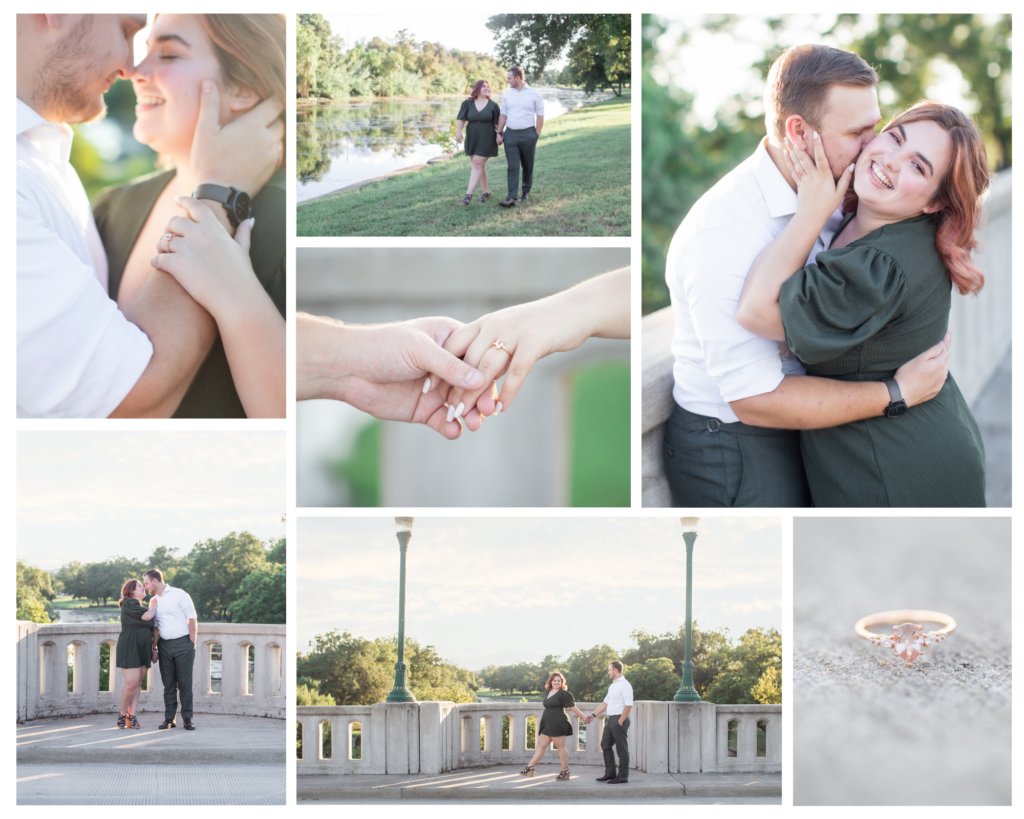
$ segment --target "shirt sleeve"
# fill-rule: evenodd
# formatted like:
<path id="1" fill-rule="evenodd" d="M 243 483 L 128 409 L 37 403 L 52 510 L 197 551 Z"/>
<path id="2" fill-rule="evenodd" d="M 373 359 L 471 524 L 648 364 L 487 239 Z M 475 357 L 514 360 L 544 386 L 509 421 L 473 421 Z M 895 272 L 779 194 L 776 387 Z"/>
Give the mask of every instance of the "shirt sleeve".
<path id="1" fill-rule="evenodd" d="M 815 264 L 808 265 L 785 282 L 780 292 L 780 308 L 788 346 L 801 361 L 812 364 L 836 358 L 879 333 L 889 321 L 902 314 L 906 305 L 906 282 L 902 269 L 890 256 L 873 248 L 852 246 L 818 253 Z"/>
<path id="2" fill-rule="evenodd" d="M 623 688 L 623 706 L 631 706 L 634 704 L 633 699 L 633 690 L 630 683 L 626 682 Z"/>
<path id="3" fill-rule="evenodd" d="M 534 96 L 535 98 L 534 109 L 535 107 L 535 114 L 538 116 L 544 116 L 544 104 L 543 97 L 538 93 L 540 92 L 535 92 Z"/>
<path id="4" fill-rule="evenodd" d="M 457 120 L 468 121 L 468 110 L 469 100 L 467 100 L 462 103 L 457 116 Z"/>
<path id="5" fill-rule="evenodd" d="M 508 116 L 509 111 L 508 110 L 507 93 L 503 94 L 502 101 L 499 112 L 501 114 Z"/>
<path id="6" fill-rule="evenodd" d="M 182 592 L 184 598 L 181 602 L 181 607 L 186 619 L 197 619 L 196 611 L 191 597 L 187 593 Z"/>
<path id="7" fill-rule="evenodd" d="M 563 701 L 563 707 L 567 708 L 571 708 L 575 706 L 576 702 L 572 694 L 567 690 L 562 689 Z"/>
<path id="8" fill-rule="evenodd" d="M 685 298 L 710 377 L 715 381 L 725 401 L 730 402 L 771 392 L 780 384 L 784 376 L 778 342 L 762 338 L 740 327 L 735 317 L 741 293 L 751 266 L 766 243 L 762 235 L 719 228 L 704 229 L 670 247 L 665 271 L 672 290 Z"/>
<path id="9" fill-rule="evenodd" d="M 19 413 L 34 417 L 80 418 L 105 418 L 113 412 L 138 381 L 153 355 L 153 346 L 145 333 L 126 319 L 95 277 L 92 267 L 87 265 L 45 223 L 35 204 L 19 193 L 17 205 L 17 398 Z"/>

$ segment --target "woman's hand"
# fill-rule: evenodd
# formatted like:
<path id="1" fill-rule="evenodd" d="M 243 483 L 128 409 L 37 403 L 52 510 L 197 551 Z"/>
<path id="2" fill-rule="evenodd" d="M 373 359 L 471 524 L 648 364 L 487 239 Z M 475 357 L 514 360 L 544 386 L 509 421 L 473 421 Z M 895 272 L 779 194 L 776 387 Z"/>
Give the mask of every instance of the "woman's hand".
<path id="1" fill-rule="evenodd" d="M 457 129 L 455 136 L 455 142 L 461 144 L 463 141 L 463 135 L 461 129 Z"/>
<path id="2" fill-rule="evenodd" d="M 496 136 L 496 141 L 499 146 L 503 144 L 503 136 L 500 132 Z"/>
<path id="3" fill-rule="evenodd" d="M 852 163 L 843 173 L 838 183 L 834 181 L 829 163 L 823 148 L 822 141 L 816 131 L 812 133 L 814 157 L 813 161 L 803 150 L 797 150 L 787 137 L 785 141 L 784 158 L 797 184 L 798 206 L 798 213 L 814 218 L 823 227 L 828 218 L 840 205 L 851 181 L 854 167 Z"/>

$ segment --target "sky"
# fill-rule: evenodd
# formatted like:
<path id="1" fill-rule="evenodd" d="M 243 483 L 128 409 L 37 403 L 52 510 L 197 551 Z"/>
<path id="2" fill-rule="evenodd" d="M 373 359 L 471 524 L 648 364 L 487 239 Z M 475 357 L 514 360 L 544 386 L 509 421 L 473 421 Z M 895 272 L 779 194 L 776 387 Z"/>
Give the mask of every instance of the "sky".
<path id="1" fill-rule="evenodd" d="M 639 518 L 591 517 L 417 517 L 407 559 L 406 635 L 436 647 L 442 657 L 474 672 L 491 663 L 538 662 L 549 653 L 565 658 L 575 650 L 605 643 L 620 651 L 631 646 L 630 631 L 674 632 L 685 623 L 686 553 L 678 518 L 643 517 Z M 397 634 L 399 555 L 393 517 L 301 518 L 297 519 L 298 651 L 307 651 L 313 636 L 335 629 L 369 639 Z M 705 629 L 729 628 L 734 639 L 751 627 L 781 627 L 781 524 L 779 518 L 704 518 L 694 549 L 694 619 Z"/>
<path id="2" fill-rule="evenodd" d="M 285 436 L 283 432 L 232 432 L 24 431 L 17 434 L 17 558 L 42 569 L 55 570 L 69 561 L 98 562 L 117 556 L 144 560 L 159 544 L 179 549 L 182 556 L 197 542 L 224 537 L 234 531 L 247 531 L 264 541 L 285 536 L 285 525 L 280 518 L 286 510 Z"/>
<path id="3" fill-rule="evenodd" d="M 345 14 L 324 14 L 325 19 L 330 23 L 332 33 L 343 37 L 346 50 L 363 41 L 371 41 L 375 36 L 389 41 L 399 30 L 406 29 L 414 36 L 416 41 L 440 42 L 450 50 L 454 49 L 494 54 L 494 43 L 492 35 L 485 25 L 491 15 L 455 14 L 398 15 L 392 14 L 371 15 Z"/>

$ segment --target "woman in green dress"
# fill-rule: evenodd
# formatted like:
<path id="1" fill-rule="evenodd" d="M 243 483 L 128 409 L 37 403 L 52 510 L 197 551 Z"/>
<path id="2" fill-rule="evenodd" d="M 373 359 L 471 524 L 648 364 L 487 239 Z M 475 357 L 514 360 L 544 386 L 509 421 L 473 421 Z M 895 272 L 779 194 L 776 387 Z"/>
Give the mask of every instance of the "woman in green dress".
<path id="1" fill-rule="evenodd" d="M 124 310 L 157 266 L 171 274 L 216 321 L 219 335 L 173 415 L 180 418 L 285 417 L 286 194 L 283 158 L 277 147 L 267 161 L 279 167 L 260 191 L 250 190 L 252 219 L 238 224 L 235 239 L 205 207 L 225 209 L 211 199 L 191 210 L 176 197 L 189 197 L 200 183 L 217 181 L 198 178 L 192 167 L 192 153 L 205 80 L 214 79 L 219 93 L 219 122 L 224 126 L 271 98 L 286 101 L 286 22 L 283 14 L 158 14 L 154 20 L 145 58 L 135 67 L 131 77 L 137 100 L 134 133 L 136 140 L 153 148 L 172 169 L 157 172 L 99 194 L 92 207 L 108 260 L 108 293 Z M 172 256 L 181 249 L 189 221 L 204 217 L 209 228 L 219 228 L 216 256 L 227 260 L 215 269 L 219 279 L 229 278 L 230 298 L 212 296 L 208 277 L 202 277 L 203 287 L 154 261 L 155 252 Z M 207 260 L 215 250 L 202 248 Z"/>
<path id="2" fill-rule="evenodd" d="M 158 637 L 155 618 L 157 607 L 157 597 L 151 600 L 148 609 L 140 603 L 147 593 L 140 580 L 132 579 L 124 584 L 118 604 L 120 608 L 121 631 L 116 646 L 116 667 L 122 670 L 124 681 L 117 723 L 118 728 L 141 728 L 136 716 L 141 690 L 141 679 L 156 659 L 155 646 Z"/>
<path id="3" fill-rule="evenodd" d="M 568 752 L 565 744 L 566 738 L 574 735 L 572 724 L 566 712 L 567 708 L 582 718 L 586 717 L 575 704 L 575 700 L 568 690 L 564 675 L 560 672 L 553 672 L 544 686 L 548 693 L 543 703 L 545 709 L 536 731 L 536 751 L 526 768 L 519 773 L 523 776 L 532 777 L 537 763 L 544 755 L 549 745 L 553 743 L 557 750 L 561 764 L 561 771 L 556 778 L 557 781 L 567 781 L 570 777 L 568 766 Z"/>
<path id="4" fill-rule="evenodd" d="M 820 507 L 984 507 L 985 463 L 980 431 L 952 375 L 933 400 L 907 408 L 893 375 L 898 367 L 943 340 L 948 328 L 952 285 L 963 295 L 980 291 L 985 278 L 971 260 L 989 174 L 984 142 L 974 123 L 956 108 L 924 100 L 894 118 L 835 183 L 818 135 L 809 133 L 814 159 L 787 140 L 786 160 L 797 186 L 798 211 L 784 230 L 754 261 L 741 297 L 736 319 L 743 327 L 763 337 L 783 341 L 811 375 L 850 381 L 885 381 L 891 401 L 880 416 L 840 426 L 801 432 L 801 449 L 814 504 Z M 847 215 L 828 250 L 818 254 L 813 264 L 802 267 L 828 217 L 844 199 Z"/>
<path id="5" fill-rule="evenodd" d="M 486 80 L 480 80 L 475 83 L 468 99 L 464 101 L 457 116 L 456 142 L 463 143 L 463 132 L 465 128 L 465 151 L 472 161 L 472 169 L 467 192 L 460 203 L 466 207 L 471 203 L 473 194 L 479 183 L 481 189 L 480 203 L 486 202 L 491 195 L 488 183 L 486 167 L 487 159 L 498 156 L 498 149 L 501 139 L 497 131 L 497 125 L 500 114 L 500 107 L 490 99 L 490 88 Z"/>

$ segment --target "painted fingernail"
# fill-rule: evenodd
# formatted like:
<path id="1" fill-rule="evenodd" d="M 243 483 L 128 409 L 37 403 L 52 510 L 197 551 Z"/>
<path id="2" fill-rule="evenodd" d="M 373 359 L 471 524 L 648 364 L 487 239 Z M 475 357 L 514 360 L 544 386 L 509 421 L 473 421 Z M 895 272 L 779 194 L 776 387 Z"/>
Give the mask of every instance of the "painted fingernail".
<path id="1" fill-rule="evenodd" d="M 814 140 L 818 140 L 819 138 L 819 136 L 817 132 L 813 132 L 813 138 Z"/>
<path id="2" fill-rule="evenodd" d="M 454 414 L 454 418 L 461 418 L 463 412 L 465 408 L 464 402 L 460 402 L 457 407 Z"/>
<path id="3" fill-rule="evenodd" d="M 207 94 L 211 93 L 213 88 L 213 83 L 209 80 L 204 80 L 202 84 L 202 93 Z"/>
<path id="4" fill-rule="evenodd" d="M 182 195 L 177 195 L 175 196 L 174 197 L 174 201 L 177 202 L 181 200 L 183 198 Z"/>
<path id="5" fill-rule="evenodd" d="M 852 173 L 854 171 L 855 167 L 855 163 L 851 163 L 849 167 L 849 169 Z"/>
<path id="6" fill-rule="evenodd" d="M 425 381 L 422 389 L 422 393 L 426 393 L 430 390 L 431 382 L 429 376 Z"/>
<path id="7" fill-rule="evenodd" d="M 497 402 L 495 412 L 492 414 L 495 415 L 499 414 L 502 412 L 503 406 L 501 402 L 499 402 L 501 401 Z"/>
<path id="8" fill-rule="evenodd" d="M 447 422 L 451 422 L 455 416 L 455 407 L 449 405 L 447 415 L 447 419 L 446 417 Z"/>
<path id="9" fill-rule="evenodd" d="M 465 386 L 473 388 L 482 384 L 484 377 L 482 373 L 476 370 L 471 370 L 466 376 L 464 380 Z"/>
<path id="10" fill-rule="evenodd" d="M 250 217 L 250 228 L 251 230 L 254 226 L 255 222 L 255 217 Z"/>

